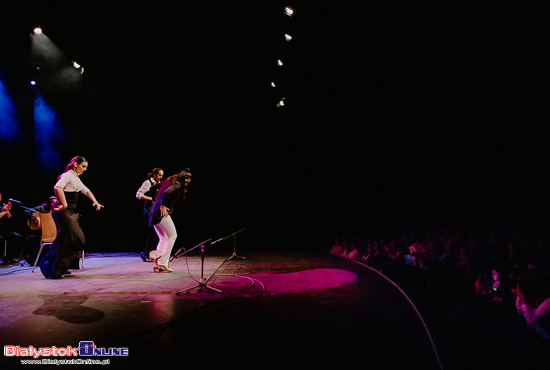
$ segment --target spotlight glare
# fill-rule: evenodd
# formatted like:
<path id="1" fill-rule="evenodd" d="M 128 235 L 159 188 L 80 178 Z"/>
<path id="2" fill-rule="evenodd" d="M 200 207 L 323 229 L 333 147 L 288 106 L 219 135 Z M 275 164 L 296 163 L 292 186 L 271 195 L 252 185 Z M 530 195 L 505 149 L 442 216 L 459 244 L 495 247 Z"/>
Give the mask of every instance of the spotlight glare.
<path id="1" fill-rule="evenodd" d="M 74 62 L 72 63 L 74 67 L 78 69 L 78 68 L 82 68 L 81 67 L 76 61 L 72 61 Z"/>
<path id="2" fill-rule="evenodd" d="M 288 34 L 285 34 L 285 37 L 286 41 L 290 41 L 292 40 L 292 36 Z"/>
<path id="3" fill-rule="evenodd" d="M 294 12 L 290 7 L 285 7 L 285 14 L 290 17 L 292 17 L 292 16 Z"/>
<path id="4" fill-rule="evenodd" d="M 36 27 L 34 30 L 34 34 L 37 34 L 38 35 L 42 34 L 42 29 L 40 27 Z"/>
<path id="5" fill-rule="evenodd" d="M 271 86 L 274 87 L 276 87 L 274 82 L 271 82 Z"/>
<path id="6" fill-rule="evenodd" d="M 32 80 L 31 82 L 30 80 L 30 84 L 34 86 L 35 84 L 36 86 L 36 81 Z"/>
<path id="7" fill-rule="evenodd" d="M 283 62 L 281 60 L 277 60 L 279 61 L 277 62 L 280 68 L 281 67 L 283 66 Z"/>

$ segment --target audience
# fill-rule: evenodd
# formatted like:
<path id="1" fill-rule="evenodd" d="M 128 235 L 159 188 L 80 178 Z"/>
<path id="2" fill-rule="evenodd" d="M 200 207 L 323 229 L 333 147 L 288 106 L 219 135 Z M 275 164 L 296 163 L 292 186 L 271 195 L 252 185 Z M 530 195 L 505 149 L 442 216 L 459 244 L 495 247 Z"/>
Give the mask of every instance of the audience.
<path id="1" fill-rule="evenodd" d="M 550 365 L 545 356 L 550 349 L 550 255 L 550 228 L 538 226 L 529 231 L 524 224 L 514 225 L 499 224 L 491 227 L 478 225 L 466 228 L 433 228 L 426 230 L 396 231 L 390 235 L 372 232 L 356 237 L 337 238 L 330 252 L 337 255 L 364 263 L 381 271 L 405 290 L 413 299 L 420 298 L 434 309 L 446 309 L 450 312 L 461 312 L 458 321 L 469 317 L 475 344 L 480 350 L 480 360 L 487 368 L 495 368 L 512 364 L 518 368 L 533 360 L 533 369 L 548 369 Z M 420 282 L 419 278 L 424 281 L 428 289 Z M 481 350 L 491 348 L 489 352 Z M 346 241 L 339 245 L 341 239 Z"/>

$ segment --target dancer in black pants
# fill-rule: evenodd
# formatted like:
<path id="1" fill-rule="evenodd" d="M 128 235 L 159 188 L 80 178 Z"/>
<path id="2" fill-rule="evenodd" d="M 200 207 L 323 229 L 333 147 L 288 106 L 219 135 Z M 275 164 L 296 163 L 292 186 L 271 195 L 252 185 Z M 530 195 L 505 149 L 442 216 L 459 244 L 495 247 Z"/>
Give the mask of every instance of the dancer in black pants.
<path id="1" fill-rule="evenodd" d="M 164 172 L 161 168 L 154 168 L 148 175 L 146 179 L 136 193 L 136 198 L 144 201 L 144 206 L 143 215 L 148 226 L 148 213 L 153 203 L 155 194 L 153 194 L 151 188 L 162 180 Z M 148 227 L 147 236 L 145 247 L 141 255 L 142 260 L 145 262 L 154 262 L 149 256 L 150 252 L 155 249 L 158 243 L 158 237 L 153 227 Z"/>

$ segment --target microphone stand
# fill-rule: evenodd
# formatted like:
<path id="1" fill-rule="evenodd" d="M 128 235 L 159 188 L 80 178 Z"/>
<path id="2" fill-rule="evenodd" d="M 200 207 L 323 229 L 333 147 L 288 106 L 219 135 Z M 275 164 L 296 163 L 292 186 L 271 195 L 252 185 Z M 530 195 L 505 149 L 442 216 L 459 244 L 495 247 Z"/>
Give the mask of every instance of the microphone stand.
<path id="1" fill-rule="evenodd" d="M 30 208 L 24 206 L 19 203 L 16 203 L 19 207 L 31 212 L 32 212 L 41 213 L 39 212 L 38 212 Z M 12 199 L 11 201 L 13 201 Z"/>
<path id="2" fill-rule="evenodd" d="M 178 251 L 172 258 L 177 258 L 181 255 L 185 254 L 199 247 L 201 248 L 201 277 L 197 286 L 176 292 L 176 296 L 182 293 L 188 292 L 193 289 L 198 288 L 198 293 L 204 288 L 212 290 L 222 294 L 224 293 L 222 291 L 212 287 L 207 286 L 203 275 L 204 273 L 204 252 L 205 244 L 209 242 L 212 239 L 209 239 L 200 243 L 196 246 L 182 253 L 180 253 L 183 248 Z"/>
<path id="3" fill-rule="evenodd" d="M 236 253 L 236 235 L 241 232 L 245 230 L 247 228 L 244 228 L 240 230 L 223 238 L 219 239 L 212 243 L 210 244 L 213 244 L 224 240 L 232 236 L 233 236 L 233 254 L 225 260 L 227 261 L 235 258 L 240 259 L 246 259 L 246 257 L 238 256 Z"/>

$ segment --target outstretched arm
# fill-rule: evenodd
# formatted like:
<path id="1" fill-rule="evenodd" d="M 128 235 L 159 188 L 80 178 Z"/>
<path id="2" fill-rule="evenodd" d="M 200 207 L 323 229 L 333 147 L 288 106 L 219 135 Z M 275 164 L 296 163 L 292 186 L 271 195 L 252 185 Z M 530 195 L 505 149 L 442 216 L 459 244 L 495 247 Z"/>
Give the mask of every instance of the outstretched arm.
<path id="1" fill-rule="evenodd" d="M 104 206 L 99 203 L 96 199 L 92 192 L 90 191 L 89 190 L 87 194 L 86 192 L 86 196 L 93 202 L 93 206 L 97 209 L 95 210 L 99 210 L 104 207 Z"/>

